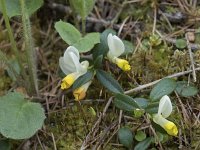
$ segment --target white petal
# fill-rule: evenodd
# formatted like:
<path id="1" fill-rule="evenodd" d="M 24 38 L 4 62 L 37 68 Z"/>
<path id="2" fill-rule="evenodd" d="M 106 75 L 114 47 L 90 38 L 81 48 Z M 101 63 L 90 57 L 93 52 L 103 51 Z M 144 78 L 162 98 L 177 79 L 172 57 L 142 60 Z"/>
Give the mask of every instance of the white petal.
<path id="1" fill-rule="evenodd" d="M 77 58 L 77 54 L 76 56 L 73 52 L 69 52 L 70 57 L 72 61 L 69 63 L 72 63 L 74 66 L 76 72 L 79 72 L 82 68 L 81 62 L 80 64 L 78 57 Z"/>
<path id="2" fill-rule="evenodd" d="M 107 38 L 107 41 L 109 49 L 108 56 L 109 58 L 118 57 L 124 52 L 125 48 L 123 43 L 121 39 L 115 35 L 114 36 L 110 33 Z"/>
<path id="3" fill-rule="evenodd" d="M 165 125 L 169 122 L 170 122 L 170 121 L 166 119 L 161 115 L 160 115 L 157 114 L 153 116 L 153 121 L 157 124 L 158 124 L 165 129 Z"/>
<path id="4" fill-rule="evenodd" d="M 65 63 L 68 63 L 69 62 L 71 57 L 70 54 L 70 53 L 74 53 L 78 59 L 79 61 L 80 59 L 79 51 L 73 46 L 69 46 L 66 50 L 64 54 L 64 59 Z"/>
<path id="5" fill-rule="evenodd" d="M 71 66 L 64 62 L 64 58 L 62 57 L 60 57 L 59 60 L 59 65 L 62 71 L 67 75 L 75 71 L 75 67 Z"/>
<path id="6" fill-rule="evenodd" d="M 169 120 L 165 119 L 162 115 L 159 115 L 157 114 L 153 116 L 153 121 L 157 124 L 158 124 L 163 127 L 168 121 Z"/>
<path id="7" fill-rule="evenodd" d="M 78 71 L 83 73 L 81 74 L 85 74 L 86 73 L 89 66 L 89 62 L 87 61 L 83 61 L 82 63 L 81 61 L 82 69 L 82 70 Z"/>
<path id="8" fill-rule="evenodd" d="M 64 57 L 60 57 L 59 62 L 60 67 L 65 74 L 67 75 L 71 73 L 75 73 L 76 72 L 80 76 L 86 73 L 87 71 L 88 65 L 89 67 L 89 62 L 87 61 L 82 61 L 84 62 L 80 63 L 80 56 L 78 51 L 75 47 L 71 46 L 69 47 L 68 47 L 64 54 Z"/>
<path id="9" fill-rule="evenodd" d="M 166 95 L 161 98 L 159 103 L 158 114 L 164 116 L 162 117 L 166 118 L 171 114 L 172 110 L 172 106 L 170 98 Z"/>
<path id="10" fill-rule="evenodd" d="M 59 60 L 59 64 L 62 71 L 67 75 L 70 73 L 76 72 L 77 70 L 77 66 L 76 68 L 75 62 L 79 62 L 80 57 L 79 54 L 78 50 L 74 47 L 73 46 L 69 46 L 66 50 L 64 54 L 64 57 L 61 57 Z"/>
<path id="11" fill-rule="evenodd" d="M 75 65 L 72 58 L 70 54 L 73 53 L 76 57 L 78 60 L 79 61 L 80 60 L 80 56 L 78 51 L 75 47 L 71 46 L 69 46 L 66 50 L 64 54 L 64 60 L 65 64 L 67 64 L 70 68 L 74 68 L 74 71 L 76 71 Z"/>

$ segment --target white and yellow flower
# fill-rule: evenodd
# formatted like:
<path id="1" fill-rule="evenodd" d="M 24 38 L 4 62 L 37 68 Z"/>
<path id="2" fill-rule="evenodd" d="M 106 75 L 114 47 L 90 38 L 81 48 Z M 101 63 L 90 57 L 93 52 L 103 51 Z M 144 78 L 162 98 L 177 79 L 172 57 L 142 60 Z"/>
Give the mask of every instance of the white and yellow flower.
<path id="1" fill-rule="evenodd" d="M 92 82 L 93 81 L 90 81 L 86 83 L 80 87 L 74 90 L 73 93 L 74 96 L 76 101 L 77 101 L 81 100 L 85 98 L 86 94 L 88 88 Z"/>
<path id="2" fill-rule="evenodd" d="M 84 61 L 80 63 L 80 57 L 79 52 L 75 47 L 71 46 L 69 46 L 66 50 L 63 57 L 60 57 L 59 61 L 59 65 L 61 69 L 66 75 L 66 76 L 62 81 L 61 85 L 61 89 L 66 89 L 70 88 L 77 78 L 78 78 L 86 73 L 89 65 L 89 63 L 88 61 Z"/>
<path id="3" fill-rule="evenodd" d="M 164 128 L 169 135 L 176 136 L 178 134 L 178 130 L 176 125 L 172 122 L 166 119 L 171 113 L 172 111 L 172 106 L 170 98 L 166 95 L 164 96 L 160 99 L 158 111 L 158 113 L 153 116 L 153 121 L 157 124 L 158 124 L 163 128 Z"/>
<path id="4" fill-rule="evenodd" d="M 112 62 L 116 64 L 120 68 L 124 71 L 128 71 L 132 68 L 131 67 L 129 64 L 127 60 L 118 58 L 120 55 L 124 53 L 125 49 L 125 47 L 121 39 L 115 35 L 113 35 L 110 33 L 107 38 L 107 42 L 108 44 L 109 50 L 107 54 L 108 59 Z"/>

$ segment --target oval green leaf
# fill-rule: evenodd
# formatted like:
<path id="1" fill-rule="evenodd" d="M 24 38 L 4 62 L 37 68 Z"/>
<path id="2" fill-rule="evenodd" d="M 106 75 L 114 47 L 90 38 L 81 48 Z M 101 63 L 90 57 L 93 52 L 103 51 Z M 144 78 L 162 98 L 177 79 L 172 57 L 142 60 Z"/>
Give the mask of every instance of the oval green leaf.
<path id="1" fill-rule="evenodd" d="M 74 83 L 72 87 L 73 91 L 74 90 L 78 88 L 91 80 L 92 80 L 94 73 L 93 72 L 89 70 L 88 72 L 77 79 Z"/>
<path id="2" fill-rule="evenodd" d="M 136 140 L 139 141 L 144 141 L 142 140 L 146 139 L 146 133 L 140 130 L 141 131 L 137 131 L 135 137 Z"/>
<path id="3" fill-rule="evenodd" d="M 127 95 L 123 94 L 116 94 L 115 97 L 114 101 L 113 101 L 115 106 L 120 109 L 126 111 L 134 111 L 134 109 L 139 108 L 140 108 L 136 102 L 133 98 Z"/>
<path id="4" fill-rule="evenodd" d="M 167 95 L 171 93 L 175 90 L 176 86 L 176 84 L 175 80 L 174 80 L 170 78 L 165 78 L 163 79 L 156 84 L 156 85 L 152 90 L 150 94 L 150 99 L 154 101 L 157 100 L 159 100 L 162 96 Z"/>
<path id="5" fill-rule="evenodd" d="M 102 67 L 103 55 L 98 56 L 95 60 L 94 63 L 94 65 L 93 63 L 95 69 L 101 68 Z"/>
<path id="6" fill-rule="evenodd" d="M 137 104 L 139 107 L 143 109 L 147 107 L 148 103 L 149 100 L 148 100 L 144 98 L 134 98 L 134 100 Z"/>
<path id="7" fill-rule="evenodd" d="M 23 15 L 21 14 L 21 10 L 20 1 L 18 0 L 5 0 L 6 5 L 6 9 L 8 17 L 10 18 L 14 16 Z M 29 16 L 33 14 L 33 13 L 43 5 L 43 0 L 24 0 L 26 5 L 26 8 L 28 12 Z M 2 9 L 0 5 L 0 7 L 0 12 Z"/>
<path id="8" fill-rule="evenodd" d="M 132 132 L 129 128 L 125 127 L 123 127 L 119 129 L 118 133 L 118 137 L 121 144 L 124 144 L 122 145 L 128 148 L 128 149 L 132 149 L 133 143 L 133 136 Z"/>
<path id="9" fill-rule="evenodd" d="M 185 81 L 179 81 L 178 83 L 177 81 L 177 85 L 176 89 L 175 89 L 178 94 L 184 97 L 188 97 L 196 95 L 198 93 L 198 89 L 194 86 L 191 84 L 189 84 Z"/>
<path id="10" fill-rule="evenodd" d="M 151 137 L 149 137 L 144 140 L 140 142 L 135 146 L 134 150 L 145 150 L 149 147 L 151 143 L 153 138 Z"/>
<path id="11" fill-rule="evenodd" d="M 101 84 L 105 87 L 110 91 L 114 93 L 123 93 L 123 89 L 122 88 L 118 82 L 118 81 L 113 78 L 110 74 L 102 70 L 97 70 L 96 75 L 97 75 L 97 79 L 101 82 Z"/>
<path id="12" fill-rule="evenodd" d="M 187 43 L 185 39 L 177 39 L 175 44 L 177 48 L 182 49 L 186 47 L 187 45 Z"/>
<path id="13" fill-rule="evenodd" d="M 64 22 L 60 20 L 61 21 L 56 22 L 55 24 L 55 28 L 57 32 L 58 32 L 60 36 L 68 45 L 72 45 L 79 41 L 81 38 L 81 34 L 72 24 Z"/>
<path id="14" fill-rule="evenodd" d="M 100 37 L 99 33 L 95 32 L 93 33 L 88 33 L 87 35 L 82 38 L 81 38 L 75 43 L 72 45 L 75 47 L 79 50 L 80 53 L 87 52 L 91 50 L 97 43 L 100 43 Z"/>
<path id="15" fill-rule="evenodd" d="M 16 92 L 11 92 L 13 93 L 8 93 L 7 95 L 0 97 L 0 131 L 2 135 L 8 138 L 15 139 L 24 139 L 29 138 L 35 134 L 42 127 L 45 117 L 44 110 L 40 104 L 31 102 L 24 98 L 25 97 L 21 94 Z"/>

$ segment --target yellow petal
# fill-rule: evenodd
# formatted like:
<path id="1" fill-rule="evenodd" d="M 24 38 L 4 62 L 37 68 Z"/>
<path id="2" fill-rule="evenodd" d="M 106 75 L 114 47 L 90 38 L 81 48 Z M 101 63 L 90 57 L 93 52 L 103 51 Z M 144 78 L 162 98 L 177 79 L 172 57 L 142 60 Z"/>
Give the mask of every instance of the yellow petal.
<path id="1" fill-rule="evenodd" d="M 178 132 L 177 126 L 172 122 L 166 119 L 161 115 L 159 114 L 157 114 L 153 116 L 153 121 L 158 124 L 163 128 L 165 129 L 168 134 L 173 136 L 177 136 Z"/>
<path id="2" fill-rule="evenodd" d="M 178 134 L 178 130 L 176 126 L 173 122 L 170 121 L 168 122 L 164 125 L 164 129 L 166 130 L 169 135 L 176 136 Z"/>
<path id="3" fill-rule="evenodd" d="M 73 84 L 76 79 L 75 75 L 76 74 L 72 73 L 68 75 L 62 80 L 61 87 L 62 90 L 70 88 L 72 84 Z"/>
<path id="4" fill-rule="evenodd" d="M 93 81 L 90 81 L 86 83 L 80 87 L 74 90 L 73 93 L 74 96 L 76 101 L 77 101 L 81 100 L 85 98 L 86 94 L 88 88 L 92 82 Z"/>
<path id="5" fill-rule="evenodd" d="M 85 91 L 84 87 L 79 87 L 81 88 L 76 88 L 78 89 L 74 90 L 73 94 L 75 98 L 76 102 L 77 101 L 84 99 L 86 95 L 86 91 Z"/>
<path id="6" fill-rule="evenodd" d="M 124 71 L 128 71 L 132 68 L 131 67 L 128 62 L 128 61 L 123 59 L 115 58 L 115 62 L 119 68 L 120 68 Z"/>

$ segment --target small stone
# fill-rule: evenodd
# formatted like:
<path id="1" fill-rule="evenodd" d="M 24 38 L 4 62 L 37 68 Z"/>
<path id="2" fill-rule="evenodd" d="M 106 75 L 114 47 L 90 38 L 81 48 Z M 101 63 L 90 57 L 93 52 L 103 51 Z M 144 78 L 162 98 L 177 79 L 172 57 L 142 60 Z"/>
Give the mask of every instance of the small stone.
<path id="1" fill-rule="evenodd" d="M 187 35 L 189 42 L 194 42 L 195 40 L 195 36 L 194 32 L 187 32 Z"/>

